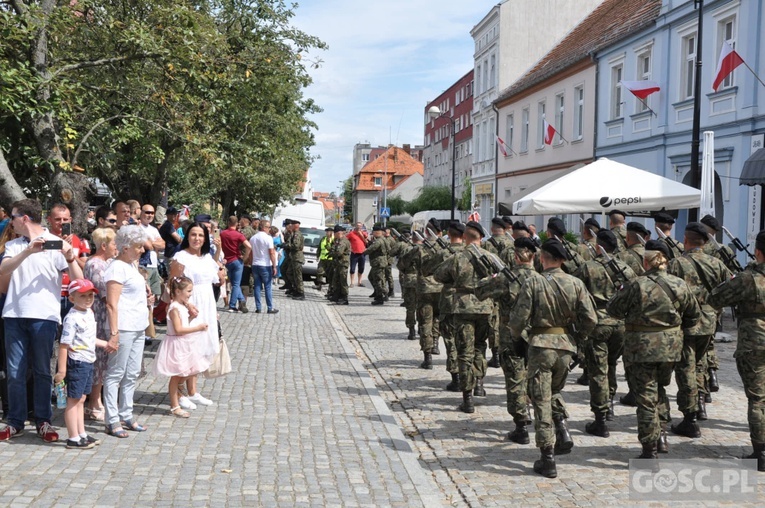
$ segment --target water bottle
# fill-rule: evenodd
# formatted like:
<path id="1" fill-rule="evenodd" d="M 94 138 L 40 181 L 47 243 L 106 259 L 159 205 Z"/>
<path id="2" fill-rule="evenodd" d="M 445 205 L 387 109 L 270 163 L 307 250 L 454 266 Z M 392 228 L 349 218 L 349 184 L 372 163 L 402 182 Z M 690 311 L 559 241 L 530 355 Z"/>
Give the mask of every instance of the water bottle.
<path id="1" fill-rule="evenodd" d="M 67 400 L 66 402 L 67 397 L 66 388 L 65 382 L 63 380 L 54 386 L 56 395 L 56 401 L 57 408 L 61 409 L 66 408 Z"/>

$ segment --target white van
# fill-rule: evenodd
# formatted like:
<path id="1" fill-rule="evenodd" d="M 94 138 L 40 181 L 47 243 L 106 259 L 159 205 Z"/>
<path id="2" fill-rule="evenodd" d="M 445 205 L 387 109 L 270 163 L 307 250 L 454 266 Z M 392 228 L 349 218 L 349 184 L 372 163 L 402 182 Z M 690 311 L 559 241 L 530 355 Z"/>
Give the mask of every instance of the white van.
<path id="1" fill-rule="evenodd" d="M 411 227 L 412 231 L 416 230 L 420 232 L 424 231 L 427 223 L 428 223 L 432 217 L 439 221 L 442 230 L 449 226 L 451 219 L 451 210 L 429 210 L 427 211 L 422 211 L 417 213 L 412 216 Z M 456 220 L 459 217 L 455 217 Z"/>
<path id="2" fill-rule="evenodd" d="M 304 253 L 305 261 L 302 272 L 304 276 L 316 275 L 318 267 L 318 261 L 317 252 L 320 240 L 325 236 L 325 222 L 324 207 L 322 201 L 302 198 L 295 198 L 295 204 L 286 201 L 276 208 L 271 224 L 280 228 L 284 227 L 283 223 L 287 218 L 301 221 L 300 230 L 304 238 Z"/>

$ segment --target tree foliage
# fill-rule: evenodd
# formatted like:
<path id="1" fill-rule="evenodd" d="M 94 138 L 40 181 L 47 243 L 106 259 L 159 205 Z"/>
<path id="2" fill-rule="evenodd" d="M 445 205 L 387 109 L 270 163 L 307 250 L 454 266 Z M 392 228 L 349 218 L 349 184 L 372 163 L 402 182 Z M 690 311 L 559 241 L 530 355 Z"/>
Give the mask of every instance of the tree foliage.
<path id="1" fill-rule="evenodd" d="M 402 215 L 406 213 L 406 208 L 408 204 L 402 197 L 397 195 L 398 196 L 387 197 L 387 206 L 390 210 L 391 216 Z"/>
<path id="2" fill-rule="evenodd" d="M 471 211 L 473 207 L 472 206 L 472 184 L 471 180 L 467 177 L 465 184 L 462 194 L 461 198 L 457 201 L 457 209 L 463 211 Z"/>
<path id="3" fill-rule="evenodd" d="M 418 212 L 428 210 L 450 210 L 452 197 L 451 192 L 451 188 L 446 186 L 429 186 L 423 187 L 419 196 L 407 204 L 406 208 L 406 212 L 412 215 Z"/>

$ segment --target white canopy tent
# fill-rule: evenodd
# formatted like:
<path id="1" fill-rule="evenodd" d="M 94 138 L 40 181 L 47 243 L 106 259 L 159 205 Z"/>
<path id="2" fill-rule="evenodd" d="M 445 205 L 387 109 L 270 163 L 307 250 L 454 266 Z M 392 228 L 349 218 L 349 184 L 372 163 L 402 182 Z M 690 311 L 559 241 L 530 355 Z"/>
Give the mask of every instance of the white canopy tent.
<path id="1" fill-rule="evenodd" d="M 552 179 L 526 190 L 510 203 L 500 203 L 500 208 L 504 213 L 515 216 L 532 215 L 550 215 L 574 213 L 606 213 L 614 209 L 630 212 L 642 212 L 691 208 L 699 208 L 701 196 L 700 190 L 661 176 L 604 158 L 584 166 L 575 166 Z"/>

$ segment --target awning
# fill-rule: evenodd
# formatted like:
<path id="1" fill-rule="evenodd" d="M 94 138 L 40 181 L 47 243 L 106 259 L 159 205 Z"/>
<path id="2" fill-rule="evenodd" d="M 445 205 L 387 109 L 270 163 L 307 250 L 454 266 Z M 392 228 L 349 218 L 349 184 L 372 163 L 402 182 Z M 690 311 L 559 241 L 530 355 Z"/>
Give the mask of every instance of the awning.
<path id="1" fill-rule="evenodd" d="M 744 164 L 739 182 L 740 185 L 746 185 L 750 186 L 757 185 L 765 185 L 765 148 L 763 148 L 758 150 L 747 159 Z"/>

